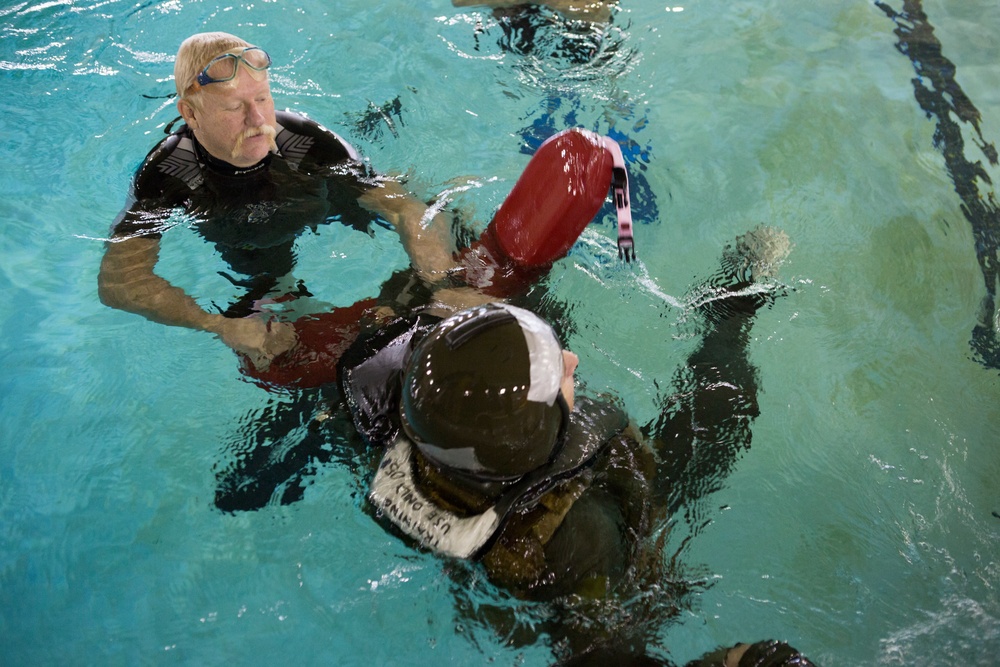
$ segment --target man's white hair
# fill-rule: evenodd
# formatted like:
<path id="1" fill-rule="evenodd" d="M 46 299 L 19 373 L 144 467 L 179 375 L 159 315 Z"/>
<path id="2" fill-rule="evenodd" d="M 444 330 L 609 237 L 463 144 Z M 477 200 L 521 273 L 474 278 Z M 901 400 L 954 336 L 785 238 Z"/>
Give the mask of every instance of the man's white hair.
<path id="1" fill-rule="evenodd" d="M 184 98 L 189 100 L 197 95 L 197 90 L 185 95 L 196 81 L 198 75 L 212 59 L 224 53 L 251 46 L 248 42 L 236 36 L 223 32 L 205 32 L 190 36 L 180 46 L 175 60 L 174 73 L 175 82 L 178 98 Z"/>

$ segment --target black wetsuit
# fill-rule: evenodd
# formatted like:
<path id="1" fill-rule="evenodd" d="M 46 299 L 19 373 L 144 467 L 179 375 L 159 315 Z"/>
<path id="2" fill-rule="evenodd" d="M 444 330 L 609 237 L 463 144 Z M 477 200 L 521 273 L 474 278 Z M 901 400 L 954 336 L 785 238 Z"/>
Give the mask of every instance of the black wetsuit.
<path id="1" fill-rule="evenodd" d="M 353 147 L 333 132 L 296 113 L 277 111 L 277 150 L 252 168 L 238 169 L 211 156 L 196 140 L 186 124 L 163 140 L 148 154 L 135 177 L 129 203 L 112 228 L 114 237 L 139 236 L 156 239 L 177 220 L 175 213 L 179 208 L 193 218 L 192 227 L 218 251 L 235 276 L 225 275 L 236 285 L 247 289 L 247 295 L 228 308 L 227 316 L 239 317 L 248 315 L 251 303 L 267 294 L 294 266 L 294 241 L 304 230 L 335 221 L 367 232 L 378 217 L 358 205 L 358 197 L 378 183 L 374 174 L 366 167 Z"/>

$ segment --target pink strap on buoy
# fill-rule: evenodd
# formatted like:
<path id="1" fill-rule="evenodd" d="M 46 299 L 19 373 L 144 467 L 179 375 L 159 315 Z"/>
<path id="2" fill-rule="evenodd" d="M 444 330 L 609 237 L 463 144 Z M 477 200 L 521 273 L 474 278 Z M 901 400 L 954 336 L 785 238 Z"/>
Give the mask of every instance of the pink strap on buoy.
<path id="1" fill-rule="evenodd" d="M 611 154 L 613 159 L 612 193 L 618 219 L 618 245 L 619 257 L 628 263 L 636 258 L 633 235 L 628 175 L 623 155 L 619 144 L 610 137 L 605 136 L 601 138 L 604 146 Z"/>

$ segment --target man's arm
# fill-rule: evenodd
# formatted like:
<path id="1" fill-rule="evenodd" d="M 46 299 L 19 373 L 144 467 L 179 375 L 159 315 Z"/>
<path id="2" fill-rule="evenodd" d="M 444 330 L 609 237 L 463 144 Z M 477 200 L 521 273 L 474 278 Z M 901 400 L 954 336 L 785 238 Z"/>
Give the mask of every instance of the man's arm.
<path id="1" fill-rule="evenodd" d="M 258 318 L 233 319 L 205 311 L 184 291 L 154 273 L 159 254 L 159 239 L 137 237 L 109 242 L 102 260 L 98 278 L 98 290 L 100 301 L 110 307 L 138 314 L 154 322 L 215 333 L 228 346 L 238 352 L 247 354 L 258 368 L 265 369 L 273 357 L 292 347 L 295 342 L 294 330 L 289 323 L 270 323 Z"/>
<path id="2" fill-rule="evenodd" d="M 414 268 L 422 279 L 430 283 L 441 282 L 446 276 L 448 271 L 456 266 L 454 254 L 455 248 L 449 221 L 446 216 L 433 210 L 404 190 L 398 182 L 387 178 L 377 186 L 366 191 L 358 200 L 363 207 L 378 214 L 394 226 Z"/>
<path id="3" fill-rule="evenodd" d="M 158 260 L 160 245 L 159 239 L 138 237 L 109 242 L 102 260 L 98 280 L 99 297 L 104 304 L 110 307 L 138 314 L 158 323 L 195 329 L 209 331 L 221 315 L 213 315 L 205 311 L 186 293 L 155 274 L 154 267 Z"/>

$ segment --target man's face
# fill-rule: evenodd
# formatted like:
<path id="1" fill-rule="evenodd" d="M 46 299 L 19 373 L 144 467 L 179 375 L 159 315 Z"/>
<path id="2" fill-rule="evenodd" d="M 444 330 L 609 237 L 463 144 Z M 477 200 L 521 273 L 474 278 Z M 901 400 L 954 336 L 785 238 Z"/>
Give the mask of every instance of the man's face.
<path id="1" fill-rule="evenodd" d="M 193 130 L 198 141 L 212 156 L 242 168 L 250 167 L 262 160 L 274 147 L 274 133 L 276 122 L 274 105 L 266 75 L 254 75 L 245 67 L 240 65 L 236 76 L 232 81 L 207 84 L 201 88 L 200 99 L 194 104 L 182 99 L 178 103 L 178 108 L 187 123 Z"/>

